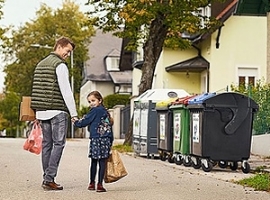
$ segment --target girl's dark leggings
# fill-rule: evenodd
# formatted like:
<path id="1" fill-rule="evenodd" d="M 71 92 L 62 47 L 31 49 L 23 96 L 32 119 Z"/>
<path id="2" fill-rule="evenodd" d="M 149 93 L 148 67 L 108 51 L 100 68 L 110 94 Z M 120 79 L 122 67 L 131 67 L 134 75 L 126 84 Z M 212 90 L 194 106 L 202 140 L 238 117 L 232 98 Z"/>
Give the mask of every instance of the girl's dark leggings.
<path id="1" fill-rule="evenodd" d="M 100 159 L 91 159 L 90 176 L 90 182 L 94 182 L 95 180 L 96 175 L 97 171 L 97 163 L 99 163 L 98 181 L 98 183 L 102 184 L 103 182 L 104 177 L 105 173 L 106 161 L 105 163 L 106 159 L 104 158 Z"/>

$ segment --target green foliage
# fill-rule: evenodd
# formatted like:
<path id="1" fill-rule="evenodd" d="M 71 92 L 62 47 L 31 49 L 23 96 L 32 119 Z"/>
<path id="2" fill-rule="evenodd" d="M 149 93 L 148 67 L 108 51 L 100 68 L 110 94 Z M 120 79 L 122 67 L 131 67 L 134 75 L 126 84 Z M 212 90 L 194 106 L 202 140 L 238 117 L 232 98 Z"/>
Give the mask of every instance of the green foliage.
<path id="1" fill-rule="evenodd" d="M 243 85 L 237 86 L 231 85 L 232 92 L 233 91 L 238 92 L 246 95 L 253 99 L 259 106 L 259 110 L 255 115 L 253 126 L 254 131 L 255 131 L 254 135 L 269 133 L 270 123 L 270 115 L 269 117 L 270 109 L 270 84 L 266 84 L 263 80 L 258 80 L 255 86 L 248 85 L 250 86 L 246 87 Z"/>
<path id="2" fill-rule="evenodd" d="M 82 117 L 89 112 L 89 107 L 83 106 L 82 106 L 80 110 L 78 112 L 79 117 L 81 118 Z"/>
<path id="3" fill-rule="evenodd" d="M 63 3 L 62 8 L 54 10 L 43 3 L 41 7 L 36 13 L 36 18 L 26 23 L 17 30 L 12 30 L 11 36 L 4 38 L 3 43 L 5 60 L 9 63 L 4 68 L 4 72 L 6 73 L 5 82 L 6 90 L 18 93 L 22 96 L 27 96 L 31 94 L 31 86 L 34 68 L 39 61 L 53 50 L 52 48 L 39 48 L 33 47 L 33 44 L 38 44 L 44 46 L 53 47 L 55 40 L 62 36 L 70 37 L 76 45 L 73 62 L 74 66 L 72 72 L 70 64 L 70 59 L 66 60 L 70 70 L 70 76 L 73 75 L 74 79 L 74 89 L 75 93 L 79 93 L 81 84 L 82 76 L 81 78 L 83 64 L 87 59 L 87 54 L 90 38 L 94 33 L 91 19 L 79 10 L 79 6 L 68 0 Z"/>
<path id="4" fill-rule="evenodd" d="M 7 132 L 7 136 L 9 136 L 15 134 L 14 130 L 16 130 L 16 126 L 21 124 L 21 122 L 17 120 L 19 120 L 19 107 L 21 100 L 20 96 L 15 93 L 11 92 L 12 93 L 7 93 L 4 98 L 0 101 L 0 111 L 1 117 L 5 120 L 1 120 L 1 127 L 6 128 Z"/>
<path id="5" fill-rule="evenodd" d="M 186 48 L 190 46 L 189 41 L 181 38 L 181 33 L 186 33 L 195 34 L 202 33 L 206 31 L 210 31 L 220 23 L 215 19 L 200 15 L 199 8 L 207 5 L 212 2 L 208 0 L 188 1 L 160 1 L 142 0 L 138 1 L 124 0 L 119 1 L 113 0 L 103 1 L 89 0 L 87 4 L 95 7 L 88 13 L 92 16 L 96 16 L 96 24 L 104 29 L 104 31 L 116 31 L 117 36 L 130 39 L 129 48 L 130 49 L 136 50 L 139 44 L 144 43 L 155 34 L 159 34 L 158 29 L 154 30 L 151 30 L 151 24 L 156 20 L 162 20 L 161 24 L 166 28 L 167 32 L 166 40 L 164 44 L 173 48 Z M 202 26 L 202 21 L 204 21 L 204 25 Z M 123 31 L 122 27 L 126 29 Z"/>
<path id="6" fill-rule="evenodd" d="M 73 70 L 71 70 L 71 62 L 70 58 L 66 61 L 70 70 L 70 78 L 73 74 L 74 80 L 74 89 L 76 102 L 78 106 L 79 93 L 82 77 L 83 63 L 88 59 L 87 52 L 91 37 L 95 34 L 91 19 L 79 10 L 79 6 L 69 0 L 65 0 L 62 5 L 62 8 L 53 10 L 44 3 L 36 13 L 36 18 L 24 24 L 16 30 L 15 29 L 11 30 L 11 34 L 5 36 L 2 40 L 3 54 L 5 61 L 4 72 L 6 73 L 5 80 L 5 88 L 8 93 L 7 94 L 4 101 L 0 102 L 0 119 L 1 127 L 9 127 L 11 134 L 15 134 L 13 129 L 21 122 L 18 121 L 20 100 L 22 96 L 31 96 L 33 72 L 36 65 L 39 61 L 50 53 L 55 42 L 60 36 L 66 36 L 72 39 L 76 46 L 73 55 Z M 39 48 L 33 47 L 33 44 L 38 44 L 43 47 Z M 12 94 L 14 95 L 12 98 L 8 97 Z M 2 0 L 0 0 L 0 9 Z"/>
<path id="7" fill-rule="evenodd" d="M 133 150 L 132 146 L 128 145 L 127 145 L 117 144 L 119 145 L 115 145 L 111 148 L 118 151 L 121 153 L 129 152 L 133 152 Z"/>
<path id="8" fill-rule="evenodd" d="M 120 94 L 111 94 L 113 95 L 109 95 L 105 97 L 104 96 L 104 100 L 103 102 L 105 107 L 109 109 L 114 107 L 116 105 L 128 105 L 130 101 L 130 95 Z"/>
<path id="9" fill-rule="evenodd" d="M 8 28 L 3 28 L 1 25 L 0 27 L 0 39 L 3 39 L 4 35 L 8 30 Z M 1 20 L 3 16 L 3 12 L 2 9 L 4 5 L 5 0 L 0 0 L 0 20 Z"/>
<path id="10" fill-rule="evenodd" d="M 259 173 L 254 176 L 249 178 L 243 179 L 239 181 L 235 182 L 241 185 L 251 187 L 255 189 L 255 190 L 264 191 L 270 191 L 270 177 L 268 173 Z"/>

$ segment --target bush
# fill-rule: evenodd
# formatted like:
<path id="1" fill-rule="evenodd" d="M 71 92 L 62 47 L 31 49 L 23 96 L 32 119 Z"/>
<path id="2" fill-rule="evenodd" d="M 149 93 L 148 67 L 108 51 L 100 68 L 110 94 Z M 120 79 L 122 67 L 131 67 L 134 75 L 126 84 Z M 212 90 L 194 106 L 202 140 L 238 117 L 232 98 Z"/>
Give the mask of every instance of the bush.
<path id="1" fill-rule="evenodd" d="M 250 97 L 251 98 L 259 105 L 259 110 L 255 115 L 253 126 L 254 131 L 255 131 L 254 135 L 269 133 L 270 123 L 270 115 L 269 117 L 270 109 L 270 84 L 266 84 L 262 82 L 264 81 L 259 80 L 256 84 L 255 86 L 250 85 L 247 87 L 243 86 L 245 85 L 237 86 L 231 86 L 232 91 L 238 92 Z"/>
<path id="2" fill-rule="evenodd" d="M 129 104 L 130 100 L 130 95 L 118 94 L 111 94 L 113 95 L 109 95 L 105 97 L 104 98 L 104 102 L 103 102 L 105 107 L 109 109 L 113 108 L 116 105 L 125 105 L 125 106 Z"/>

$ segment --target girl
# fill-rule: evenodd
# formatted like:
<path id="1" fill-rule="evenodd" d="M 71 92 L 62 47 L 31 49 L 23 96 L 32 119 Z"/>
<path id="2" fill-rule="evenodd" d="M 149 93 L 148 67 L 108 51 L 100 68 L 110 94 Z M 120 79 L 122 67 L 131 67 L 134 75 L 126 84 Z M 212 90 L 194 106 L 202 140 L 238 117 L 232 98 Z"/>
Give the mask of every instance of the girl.
<path id="1" fill-rule="evenodd" d="M 93 91 L 87 95 L 87 99 L 90 105 L 90 110 L 85 117 L 79 120 L 74 121 L 74 125 L 79 128 L 88 126 L 88 130 L 90 133 L 89 156 L 91 158 L 90 177 L 90 183 L 87 190 L 95 190 L 95 179 L 97 171 L 97 162 L 99 165 L 98 179 L 97 188 L 97 192 L 106 192 L 106 190 L 102 185 L 104 177 L 106 165 L 106 160 L 109 156 L 109 155 L 113 140 L 113 135 L 112 128 L 113 122 L 108 112 L 103 105 L 103 99 L 101 94 L 97 91 Z"/>

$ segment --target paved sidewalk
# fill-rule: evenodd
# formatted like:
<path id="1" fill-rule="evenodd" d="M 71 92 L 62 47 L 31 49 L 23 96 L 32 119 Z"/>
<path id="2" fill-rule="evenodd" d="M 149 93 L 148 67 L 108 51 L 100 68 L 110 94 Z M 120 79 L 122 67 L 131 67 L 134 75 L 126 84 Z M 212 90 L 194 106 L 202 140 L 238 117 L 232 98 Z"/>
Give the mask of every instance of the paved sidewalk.
<path id="1" fill-rule="evenodd" d="M 245 174 L 240 170 L 233 171 L 229 169 L 222 169 L 215 166 L 211 172 L 205 172 L 201 169 L 195 169 L 192 167 L 187 167 L 170 163 L 166 161 L 164 162 L 159 159 L 150 159 L 132 154 L 121 154 L 122 159 L 129 174 L 124 178 L 116 183 L 108 184 L 104 184 L 108 192 L 102 194 L 92 191 L 87 191 L 88 181 L 89 160 L 87 157 L 89 139 L 76 139 L 68 140 L 64 151 L 56 181 L 64 185 L 64 191 L 45 191 L 41 188 L 42 174 L 40 155 L 38 156 L 23 150 L 22 146 L 25 140 L 20 138 L 12 139 L 6 139 L 0 138 L 0 177 L 1 181 L 0 188 L 0 200 L 72 200 L 77 199 L 84 200 L 97 200 L 101 199 L 118 200 L 137 200 L 141 199 L 154 200 L 158 199 L 163 200 L 177 200 L 181 199 L 188 200 L 214 199 L 223 200 L 233 199 L 242 200 L 255 199 L 266 200 L 270 200 L 270 193 L 257 191 L 251 188 L 247 188 L 233 183 L 233 181 L 238 180 L 252 176 L 252 173 Z M 267 162 L 261 158 L 252 155 L 249 162 L 252 168 L 263 165 Z M 121 143 L 121 141 L 116 140 L 114 144 Z"/>

